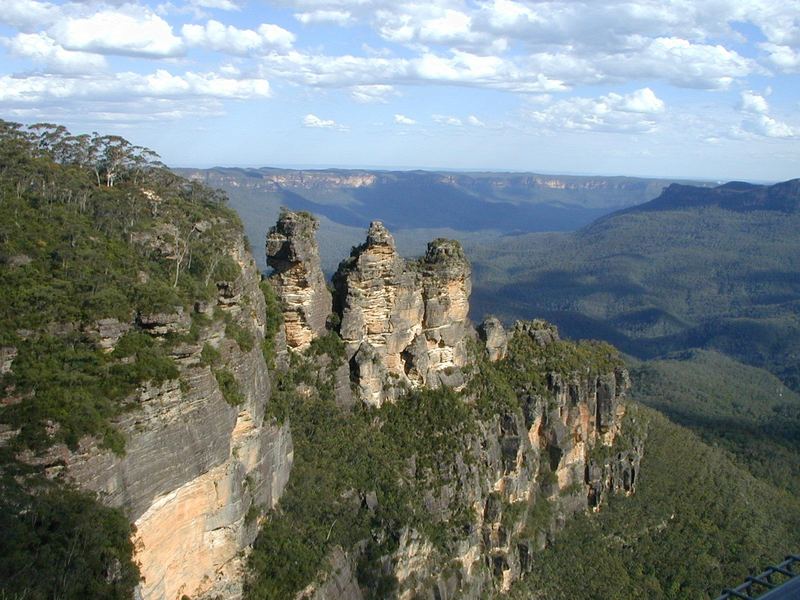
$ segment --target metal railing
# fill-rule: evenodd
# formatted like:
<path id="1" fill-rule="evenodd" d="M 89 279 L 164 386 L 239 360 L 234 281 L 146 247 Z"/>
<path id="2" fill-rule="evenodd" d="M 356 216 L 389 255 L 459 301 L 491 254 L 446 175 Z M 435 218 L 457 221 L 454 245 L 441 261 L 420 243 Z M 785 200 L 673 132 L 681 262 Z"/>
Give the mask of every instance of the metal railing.
<path id="1" fill-rule="evenodd" d="M 763 572 L 756 576 L 747 576 L 746 582 L 734 588 L 725 590 L 716 600 L 732 600 L 736 599 L 751 600 L 762 598 L 766 600 L 766 596 L 772 596 L 773 589 L 776 592 L 788 582 L 800 576 L 800 556 L 789 554 L 783 562 L 776 566 L 769 567 Z M 800 596 L 788 595 L 785 598 L 800 598 Z"/>

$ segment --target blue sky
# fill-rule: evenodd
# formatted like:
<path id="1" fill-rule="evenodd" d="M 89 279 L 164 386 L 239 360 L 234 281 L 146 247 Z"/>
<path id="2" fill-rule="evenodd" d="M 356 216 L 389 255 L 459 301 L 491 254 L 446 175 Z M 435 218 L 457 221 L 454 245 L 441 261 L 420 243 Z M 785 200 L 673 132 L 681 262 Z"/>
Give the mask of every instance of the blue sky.
<path id="1" fill-rule="evenodd" d="M 0 0 L 0 118 L 27 123 L 42 121 L 63 123 L 75 132 L 117 133 L 159 152 L 173 166 L 247 165 L 430 168 L 516 170 L 557 173 L 615 174 L 765 181 L 800 177 L 800 0 L 427 0 L 171 0 L 167 2 Z"/>

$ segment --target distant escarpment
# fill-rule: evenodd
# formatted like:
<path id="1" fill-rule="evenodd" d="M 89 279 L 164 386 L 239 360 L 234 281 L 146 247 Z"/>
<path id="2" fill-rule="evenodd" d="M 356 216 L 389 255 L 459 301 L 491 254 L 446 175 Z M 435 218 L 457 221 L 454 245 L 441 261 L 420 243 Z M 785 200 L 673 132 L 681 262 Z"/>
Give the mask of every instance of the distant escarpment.
<path id="1" fill-rule="evenodd" d="M 561 341 L 556 328 L 542 321 L 518 322 L 510 332 L 496 319 L 487 319 L 477 332 L 468 320 L 471 268 L 458 242 L 440 239 L 431 242 L 424 257 L 408 262 L 397 255 L 392 236 L 380 222 L 371 223 L 365 243 L 355 248 L 334 276 L 333 313 L 326 332 L 308 329 L 308 350 L 289 350 L 291 366 L 278 384 L 285 419 L 292 424 L 295 443 L 295 468 L 277 512 L 266 522 L 252 552 L 246 589 L 250 597 L 359 598 L 483 598 L 502 593 L 536 566 L 536 555 L 550 544 L 571 513 L 598 509 L 610 494 L 635 492 L 645 438 L 634 416 L 626 416 L 625 395 L 631 383 L 619 357 L 609 345 Z M 268 239 L 302 219 L 308 223 L 292 229 L 301 239 L 268 244 L 268 251 L 279 251 L 288 243 L 306 248 L 312 264 L 294 267 L 302 273 L 317 271 L 313 216 L 285 211 Z M 286 271 L 278 268 L 273 275 L 286 319 L 286 336 L 294 326 L 293 315 L 313 311 L 313 277 L 302 290 L 280 284 Z M 341 401 L 342 377 L 348 378 L 356 403 Z M 302 565 L 289 573 L 288 565 Z"/>

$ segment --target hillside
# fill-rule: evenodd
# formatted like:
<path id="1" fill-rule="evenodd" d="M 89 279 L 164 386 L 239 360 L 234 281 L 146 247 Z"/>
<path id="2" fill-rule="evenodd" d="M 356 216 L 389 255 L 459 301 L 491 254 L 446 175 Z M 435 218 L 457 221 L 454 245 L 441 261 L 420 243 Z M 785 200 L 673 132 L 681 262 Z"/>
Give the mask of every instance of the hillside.
<path id="1" fill-rule="evenodd" d="M 763 370 L 745 365 L 717 352 L 700 350 L 693 350 L 670 355 L 662 359 L 633 363 L 631 374 L 635 382 L 634 397 L 640 402 L 660 411 L 673 421 L 695 431 L 706 443 L 726 450 L 755 476 L 771 482 L 777 487 L 787 489 L 796 495 L 800 489 L 800 395 L 788 389 L 774 376 Z"/>
<path id="2" fill-rule="evenodd" d="M 797 391 L 800 387 L 800 318 L 800 248 L 797 180 L 773 186 L 729 184 L 710 190 L 674 185 L 652 202 L 605 217 L 574 233 L 508 237 L 498 245 L 470 247 L 476 263 L 475 315 L 491 311 L 509 319 L 533 312 L 556 322 L 568 335 L 599 337 L 642 359 L 693 347 L 713 348 L 748 364 L 768 369 Z"/>
<path id="3" fill-rule="evenodd" d="M 239 221 L 221 195 L 164 169 L 153 153 L 116 137 L 76 136 L 52 124 L 26 128 L 2 121 L 0 132 L 0 527 L 0 596 L 11 598 L 276 599 L 355 600 L 403 597 L 501 598 L 528 588 L 580 599 L 613 589 L 618 597 L 706 594 L 797 544 L 797 501 L 729 463 L 738 448 L 714 449 L 629 398 L 630 378 L 619 352 L 604 342 L 562 340 L 556 327 L 541 320 L 519 322 L 511 329 L 489 319 L 476 330 L 468 318 L 472 272 L 467 253 L 456 240 L 434 239 L 420 259 L 404 260 L 387 228 L 377 221 L 339 266 L 330 290 L 322 273 L 314 216 L 283 210 L 266 238 L 271 277 L 263 280 L 249 251 Z M 672 397 L 701 397 L 708 391 L 701 375 L 674 378 L 666 364 L 641 378 L 651 383 L 642 399 L 670 410 Z M 793 416 L 796 399 L 743 409 L 746 424 L 762 424 L 770 410 Z M 565 565 L 575 558 L 594 577 L 564 583 Z M 759 390 L 776 382 L 753 375 L 752 404 L 763 402 Z M 737 366 L 699 356 L 731 371 Z M 718 413 L 740 406 L 732 398 Z M 781 449 L 790 451 L 791 429 Z"/>
<path id="4" fill-rule="evenodd" d="M 8 598 L 123 599 L 137 595 L 147 599 L 180 597 L 180 588 L 195 596 L 227 586 L 236 578 L 210 577 L 228 569 L 235 573 L 241 552 L 257 535 L 256 517 L 276 503 L 291 469 L 291 433 L 263 416 L 270 392 L 265 357 L 266 308 L 258 271 L 245 246 L 240 222 L 219 193 L 174 175 L 157 162 L 157 155 L 116 136 L 77 136 L 53 124 L 28 128 L 0 121 L 0 530 L 0 596 Z"/>

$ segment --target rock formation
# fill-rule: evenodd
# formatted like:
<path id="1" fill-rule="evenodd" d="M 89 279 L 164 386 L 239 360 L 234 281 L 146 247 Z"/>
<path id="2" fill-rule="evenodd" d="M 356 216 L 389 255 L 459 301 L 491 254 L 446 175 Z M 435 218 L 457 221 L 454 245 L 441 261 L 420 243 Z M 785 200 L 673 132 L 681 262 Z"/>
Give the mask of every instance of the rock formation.
<path id="1" fill-rule="evenodd" d="M 478 329 L 478 333 L 486 348 L 488 357 L 491 362 L 495 362 L 504 358 L 507 352 L 508 336 L 500 320 L 495 317 L 489 317 L 485 318 Z"/>
<path id="2" fill-rule="evenodd" d="M 380 405 L 384 398 L 384 386 L 390 386 L 390 377 L 397 383 L 406 379 L 404 353 L 422 332 L 424 306 L 418 273 L 407 268 L 406 262 L 397 253 L 393 237 L 380 222 L 373 222 L 369 229 L 366 242 L 354 250 L 350 257 L 342 262 L 334 278 L 336 297 L 335 308 L 340 317 L 340 334 L 345 343 L 353 374 L 363 400 L 369 404 Z"/>
<path id="3" fill-rule="evenodd" d="M 173 346 L 171 352 L 180 369 L 180 377 L 159 386 L 144 385 L 135 396 L 138 407 L 116 423 L 127 439 L 125 456 L 114 455 L 87 438 L 76 452 L 56 449 L 70 476 L 83 487 L 101 492 L 108 504 L 125 508 L 136 527 L 137 557 L 144 579 L 137 592 L 142 600 L 221 597 L 227 600 L 241 597 L 241 561 L 254 540 L 261 510 L 274 508 L 287 482 L 294 455 L 288 422 L 282 426 L 264 415 L 270 392 L 269 374 L 260 347 L 266 322 L 265 305 L 254 263 L 240 239 L 230 251 L 242 272 L 234 281 L 218 281 L 216 300 L 193 307 L 206 322 L 196 339 Z M 535 381 L 516 386 L 517 405 L 478 419 L 475 428 L 454 442 L 460 448 L 455 462 L 439 465 L 438 484 L 424 488 L 424 507 L 436 522 L 448 523 L 454 506 L 470 507 L 470 522 L 446 551 L 410 525 L 402 528 L 394 551 L 379 558 L 382 572 L 396 578 L 399 598 L 478 598 L 506 590 L 534 565 L 533 554 L 549 543 L 570 513 L 599 507 L 608 493 L 632 493 L 638 476 L 641 440 L 619 444 L 629 379 L 624 369 L 611 367 L 605 372 L 585 370 L 549 372 Z M 405 389 L 444 386 L 460 389 L 466 384 L 467 344 L 476 334 L 469 321 L 470 267 L 458 242 L 440 239 L 430 242 L 425 256 L 413 263 L 398 256 L 391 233 L 374 221 L 364 242 L 342 263 L 335 277 L 334 305 L 346 359 L 338 366 L 330 355 L 301 354 L 340 400 L 349 394 L 348 375 L 362 401 L 375 406 L 400 399 Z M 324 332 L 331 301 L 320 268 L 312 216 L 285 212 L 270 233 L 267 246 L 286 321 L 285 342 L 299 354 Z M 362 599 L 356 567 L 363 545 L 350 548 L 335 547 L 327 560 L 329 568 L 298 597 L 315 600 Z M 545 352 L 561 343 L 556 328 L 542 321 L 519 323 L 508 334 L 497 319 L 487 319 L 479 329 L 490 362 L 512 356 L 512 345 L 522 340 Z M 175 310 L 135 316 L 131 323 L 99 322 L 91 332 L 100 348 L 111 350 L 125 329 L 134 327 L 157 338 L 188 334 L 192 312 L 176 306 Z M 240 387 L 243 402 L 235 407 L 226 402 L 213 366 L 202 356 L 209 346 Z M 254 344 L 244 348 L 226 332 L 231 323 L 253 336 Z M 424 482 L 432 473 L 408 465 L 410 479 Z M 363 489 L 363 506 L 376 511 L 378 498 Z M 13 360 L 13 351 L 3 348 L 3 368 Z M 466 387 L 464 402 L 478 401 Z"/>
<path id="4" fill-rule="evenodd" d="M 396 578 L 398 598 L 480 598 L 506 590 L 534 565 L 534 554 L 549 543 L 571 513 L 598 508 L 610 493 L 633 493 L 642 452 L 642 441 L 634 436 L 620 445 L 620 433 L 625 415 L 624 396 L 630 384 L 626 370 L 612 366 L 598 372 L 587 363 L 584 368 L 540 373 L 529 383 L 515 384 L 516 405 L 477 422 L 478 430 L 452 443 L 459 445 L 458 458 L 452 464 L 440 465 L 435 485 L 424 488 L 424 509 L 442 524 L 452 519 L 452 506 L 471 506 L 474 515 L 463 535 L 447 552 L 413 527 L 402 528 L 395 551 L 380 558 L 381 572 Z M 462 368 L 470 362 L 466 342 L 477 335 L 469 321 L 470 266 L 458 242 L 438 239 L 429 244 L 425 257 L 409 262 L 398 255 L 393 238 L 380 221 L 371 223 L 365 243 L 353 249 L 334 275 L 334 306 L 353 384 L 362 401 L 376 407 L 387 401 L 402 401 L 402 394 L 410 388 L 446 386 L 460 390 L 466 380 Z M 497 318 L 488 318 L 477 330 L 490 363 L 513 357 L 512 343 L 528 347 L 533 356 L 558 356 L 567 349 L 554 326 L 543 321 L 518 322 L 508 333 Z M 329 568 L 298 597 L 317 600 L 359 599 L 363 596 L 355 576 L 360 549 L 336 547 L 328 557 Z M 409 477 L 424 480 L 432 474 L 419 471 L 410 464 Z M 371 509 L 376 499 L 367 492 L 363 504 Z M 465 402 L 477 402 L 477 398 L 466 388 Z"/>
<path id="5" fill-rule="evenodd" d="M 334 278 L 336 311 L 340 316 L 340 335 L 345 342 L 353 376 L 364 402 L 377 406 L 406 387 L 437 387 L 442 384 L 457 385 L 463 382 L 459 369 L 466 364 L 466 339 L 468 332 L 468 298 L 471 290 L 470 267 L 458 242 L 440 239 L 430 242 L 425 258 L 410 264 L 398 255 L 392 235 L 377 220 L 370 225 L 365 243 L 354 249 L 350 257 L 342 262 Z"/>
<path id="6" fill-rule="evenodd" d="M 312 215 L 302 212 L 282 211 L 277 224 L 268 232 L 266 248 L 268 265 L 274 269 L 271 279 L 283 306 L 284 325 L 287 345 L 291 348 L 300 351 L 308 348 L 311 341 L 325 330 L 326 321 L 331 311 L 331 299 L 320 264 L 320 258 L 315 233 L 319 223 Z"/>
<path id="7" fill-rule="evenodd" d="M 624 441 L 619 436 L 625 414 L 624 399 L 630 383 L 625 369 L 611 366 L 607 372 L 594 373 L 588 369 L 546 373 L 545 382 L 531 381 L 516 390 L 520 408 L 510 408 L 477 423 L 478 430 L 453 443 L 460 447 L 455 462 L 438 466 L 437 485 L 425 485 L 424 508 L 434 519 L 446 525 L 454 516 L 452 507 L 465 506 L 473 510 L 468 524 L 459 530 L 464 533 L 444 551 L 422 532 L 407 526 L 401 530 L 395 551 L 380 558 L 381 573 L 394 576 L 398 585 L 392 597 L 428 599 L 461 598 L 477 600 L 508 591 L 513 583 L 535 567 L 535 555 L 552 543 L 567 518 L 578 511 L 597 510 L 610 494 L 630 494 L 635 490 L 644 441 L 635 429 L 635 416 L 630 417 Z M 358 600 L 362 597 L 355 574 L 359 549 L 335 549 L 328 558 L 331 566 L 301 597 L 316 600 Z M 560 341 L 556 327 L 542 321 L 517 323 L 505 342 L 527 338 L 544 353 Z M 408 476 L 423 479 L 428 476 L 411 464 Z M 488 328 L 496 332 L 497 322 Z"/>
<path id="8" fill-rule="evenodd" d="M 260 348 L 265 322 L 265 305 L 255 265 L 241 238 L 230 252 L 243 271 L 235 281 L 218 282 L 219 295 L 212 306 L 197 306 L 196 310 L 211 313 L 214 307 L 222 317 L 201 330 L 198 340 L 177 345 L 172 352 L 181 372 L 179 378 L 156 387 L 145 385 L 136 395 L 137 410 L 125 414 L 116 425 L 127 440 L 123 457 L 99 447 L 94 439 L 83 439 L 77 452 L 70 453 L 64 448 L 53 449 L 66 464 L 68 475 L 83 487 L 100 492 L 107 505 L 123 507 L 136 527 L 137 558 L 144 578 L 137 593 L 142 600 L 179 600 L 183 595 L 234 598 L 241 594 L 240 568 L 243 553 L 255 540 L 260 513 L 275 506 L 289 477 L 293 456 L 292 438 L 287 424 L 280 426 L 264 414 L 270 394 L 269 376 Z M 200 358 L 206 344 L 219 352 L 221 362 L 233 375 L 245 400 L 237 407 L 226 402 L 211 367 Z M 138 316 L 136 326 L 156 338 L 188 328 L 190 317 L 179 307 L 172 313 Z M 121 327 L 118 323 L 102 322 L 97 324 L 98 344 L 103 348 L 112 348 Z M 253 337 L 255 344 L 245 351 L 226 334 L 226 319 L 239 325 Z"/>

